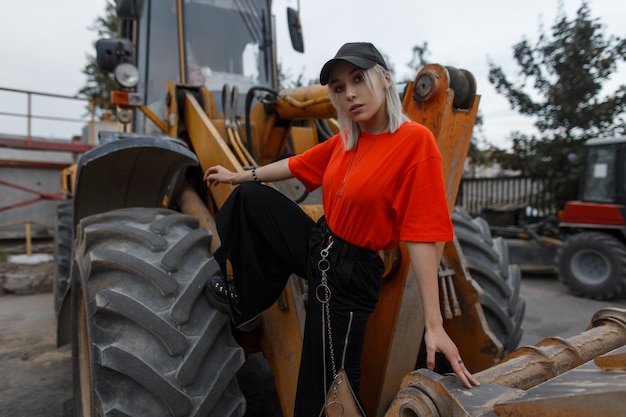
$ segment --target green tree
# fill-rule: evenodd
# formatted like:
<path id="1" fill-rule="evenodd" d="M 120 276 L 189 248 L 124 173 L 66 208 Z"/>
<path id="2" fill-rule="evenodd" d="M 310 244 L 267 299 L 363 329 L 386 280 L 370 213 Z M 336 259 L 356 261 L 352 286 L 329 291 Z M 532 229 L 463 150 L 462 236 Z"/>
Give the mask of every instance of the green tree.
<path id="1" fill-rule="evenodd" d="M 567 161 L 570 153 L 581 154 L 583 141 L 590 138 L 620 135 L 626 132 L 624 113 L 626 109 L 626 85 L 621 85 L 611 92 L 604 91 L 619 63 L 626 61 L 626 40 L 615 36 L 605 36 L 600 21 L 591 17 L 589 6 L 584 1 L 573 20 L 569 20 L 561 7 L 550 36 L 540 29 L 540 35 L 535 46 L 526 38 L 513 47 L 514 57 L 520 68 L 519 75 L 520 81 L 516 83 L 508 80 L 501 67 L 489 61 L 489 80 L 495 87 L 497 92 L 505 96 L 513 108 L 523 115 L 536 117 L 535 125 L 539 132 L 539 137 L 518 132 L 512 132 L 512 153 L 499 152 L 499 161 L 506 168 L 521 170 L 524 174 L 553 180 L 555 203 L 560 208 L 566 201 L 575 197 L 580 169 Z"/>
<path id="2" fill-rule="evenodd" d="M 87 77 L 87 82 L 85 86 L 79 90 L 79 96 L 98 100 L 109 101 L 111 92 L 118 87 L 111 75 L 100 71 L 96 61 L 95 50 L 94 44 L 94 54 L 87 54 L 87 63 L 82 71 Z M 117 16 L 114 4 L 109 0 L 107 0 L 106 4 L 104 17 L 98 17 L 89 29 L 97 32 L 99 38 L 118 38 L 120 35 L 120 22 Z M 115 106 L 104 104 L 96 104 L 96 114 L 100 119 L 106 110 L 115 111 Z"/>
<path id="3" fill-rule="evenodd" d="M 421 45 L 415 45 L 412 50 L 412 56 L 411 60 L 408 65 L 410 69 L 414 70 L 415 74 L 423 67 L 429 63 L 425 56 L 430 55 L 430 51 L 428 49 L 428 44 L 429 43 L 425 42 Z"/>

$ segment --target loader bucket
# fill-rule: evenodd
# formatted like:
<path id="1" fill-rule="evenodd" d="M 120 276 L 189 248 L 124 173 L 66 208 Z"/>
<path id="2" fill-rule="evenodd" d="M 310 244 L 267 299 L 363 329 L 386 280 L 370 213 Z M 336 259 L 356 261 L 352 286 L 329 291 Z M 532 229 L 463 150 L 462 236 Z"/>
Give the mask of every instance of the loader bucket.
<path id="1" fill-rule="evenodd" d="M 75 199 L 74 223 L 87 216 L 125 207 L 170 207 L 173 198 L 180 190 L 187 167 L 197 164 L 197 158 L 180 140 L 163 136 L 154 136 L 108 132 L 101 132 L 99 146 L 82 155 L 79 161 L 74 193 Z"/>

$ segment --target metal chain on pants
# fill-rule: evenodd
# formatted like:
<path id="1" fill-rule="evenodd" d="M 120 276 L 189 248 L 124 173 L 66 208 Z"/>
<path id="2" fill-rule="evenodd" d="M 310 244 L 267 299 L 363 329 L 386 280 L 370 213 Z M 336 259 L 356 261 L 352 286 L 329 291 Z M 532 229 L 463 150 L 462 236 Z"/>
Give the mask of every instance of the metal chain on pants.
<path id="1" fill-rule="evenodd" d="M 330 237 L 328 246 L 320 251 L 321 258 L 318 264 L 318 268 L 321 273 L 321 282 L 316 288 L 315 292 L 317 300 L 322 304 L 322 330 L 323 352 L 324 380 L 324 391 L 325 393 L 327 384 L 326 363 L 326 344 L 325 339 L 328 334 L 328 341 L 333 379 L 338 375 L 336 368 L 334 353 L 330 313 L 330 307 L 331 291 L 328 284 L 327 273 L 330 268 L 330 263 L 328 259 L 329 252 L 334 242 Z M 343 409 L 343 405 L 338 401 L 337 394 L 337 388 L 334 388 L 333 401 L 325 405 L 325 409 L 333 405 L 337 405 Z M 339 413 L 344 414 L 343 411 Z"/>

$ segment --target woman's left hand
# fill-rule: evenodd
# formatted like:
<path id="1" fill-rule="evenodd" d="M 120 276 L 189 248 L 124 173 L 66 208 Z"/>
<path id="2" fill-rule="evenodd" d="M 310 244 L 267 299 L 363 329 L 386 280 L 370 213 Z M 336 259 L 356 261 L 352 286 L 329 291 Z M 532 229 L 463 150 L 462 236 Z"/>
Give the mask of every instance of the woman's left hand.
<path id="1" fill-rule="evenodd" d="M 427 351 L 427 366 L 429 370 L 433 370 L 435 366 L 435 353 L 439 352 L 445 355 L 455 373 L 467 388 L 480 385 L 479 381 L 475 379 L 466 367 L 455 344 L 450 338 L 442 326 L 436 329 L 426 330 L 425 336 L 425 340 Z"/>

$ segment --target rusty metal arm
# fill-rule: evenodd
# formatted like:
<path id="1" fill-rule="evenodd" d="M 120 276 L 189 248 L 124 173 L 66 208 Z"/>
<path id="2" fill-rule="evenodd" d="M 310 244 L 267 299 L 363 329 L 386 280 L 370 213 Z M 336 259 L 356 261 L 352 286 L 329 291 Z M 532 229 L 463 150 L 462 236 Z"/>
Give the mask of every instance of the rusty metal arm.
<path id="1" fill-rule="evenodd" d="M 548 338 L 534 346 L 521 348 L 514 352 L 497 365 L 474 375 L 482 385 L 471 390 L 465 389 L 455 375 L 440 375 L 427 370 L 414 371 L 403 379 L 401 389 L 386 413 L 385 417 L 397 417 L 410 415 L 439 417 L 518 416 L 522 415 L 563 416 L 616 416 L 621 415 L 626 397 L 626 381 L 623 377 L 626 364 L 618 361 L 625 356 L 623 350 L 626 343 L 626 309 L 611 308 L 598 311 L 593 317 L 590 325 L 586 331 L 569 339 Z M 610 369 L 621 369 L 620 373 L 604 371 L 598 367 L 607 363 Z M 618 353 L 605 358 L 597 358 L 616 349 L 621 349 Z"/>
<path id="2" fill-rule="evenodd" d="M 626 310 L 614 308 L 600 310 L 593 317 L 590 325 L 586 331 L 569 339 L 555 338 L 549 338 L 545 339 L 534 346 L 521 347 L 505 358 L 497 365 L 474 374 L 479 381 L 513 388 L 528 389 L 576 367 L 610 351 L 626 344 Z"/>

